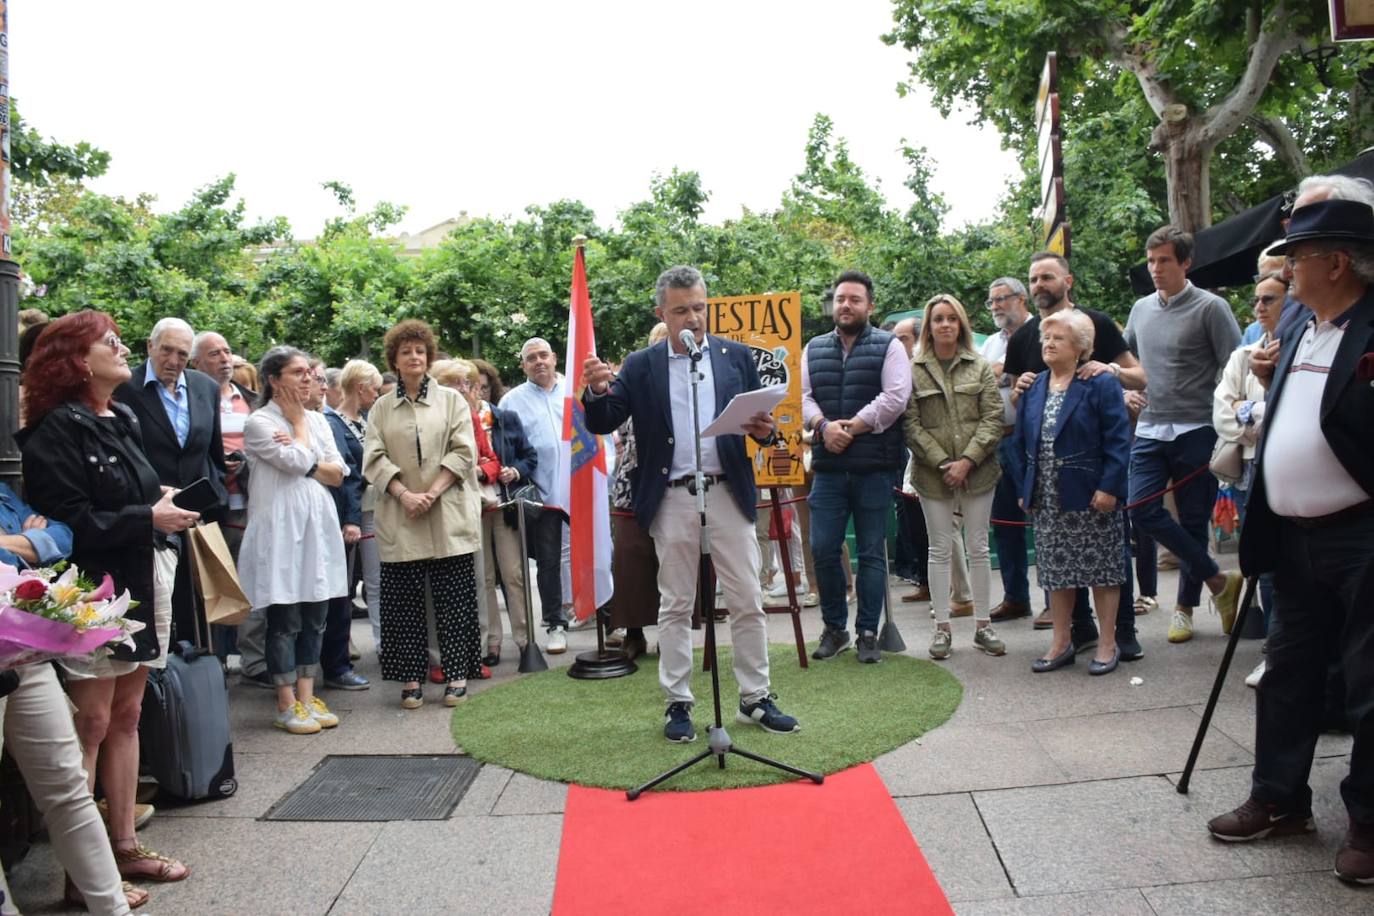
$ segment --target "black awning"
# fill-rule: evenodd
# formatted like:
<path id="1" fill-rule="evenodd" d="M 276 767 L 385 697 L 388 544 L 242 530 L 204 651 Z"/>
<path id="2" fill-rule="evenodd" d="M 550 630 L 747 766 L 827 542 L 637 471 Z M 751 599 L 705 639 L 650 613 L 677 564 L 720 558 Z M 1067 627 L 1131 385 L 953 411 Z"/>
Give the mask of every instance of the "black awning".
<path id="1" fill-rule="evenodd" d="M 1195 286 L 1206 289 L 1249 285 L 1253 280 L 1259 255 L 1267 246 L 1284 235 L 1279 213 L 1284 200 L 1281 194 L 1195 234 L 1194 260 L 1188 276 Z M 1374 149 L 1370 149 L 1342 167 L 1332 170 L 1332 174 L 1367 178 L 1374 182 Z M 1155 289 L 1144 263 L 1131 267 L 1129 272 L 1132 289 L 1138 295 L 1147 295 Z"/>

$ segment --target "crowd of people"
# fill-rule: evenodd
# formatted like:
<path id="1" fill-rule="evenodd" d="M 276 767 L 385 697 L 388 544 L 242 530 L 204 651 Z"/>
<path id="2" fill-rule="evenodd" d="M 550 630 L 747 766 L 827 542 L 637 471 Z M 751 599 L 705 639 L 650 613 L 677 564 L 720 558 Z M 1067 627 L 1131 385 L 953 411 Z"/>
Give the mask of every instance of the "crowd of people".
<path id="1" fill-rule="evenodd" d="M 701 474 L 720 603 L 730 622 L 739 720 L 782 735 L 801 731 L 801 717 L 784 713 L 769 680 L 765 602 L 781 597 L 818 608 L 824 626 L 813 658 L 830 663 L 852 646 L 858 663 L 881 662 L 877 634 L 888 591 L 887 522 L 897 512 L 897 571 L 919 587 L 904 599 L 931 602 L 930 658 L 949 659 L 958 641 L 952 619 L 973 616 L 972 647 L 997 658 L 1008 650 L 994 628 L 1025 618 L 1051 635 L 1031 672 L 1064 670 L 1085 653 L 1092 676 L 1144 657 L 1135 616 L 1157 609 L 1156 544 L 1175 555 L 1181 571 L 1167 641 L 1188 642 L 1205 586 L 1226 634 L 1235 621 L 1243 574 L 1223 571 L 1209 551 L 1209 524 L 1220 477 L 1241 495 L 1243 573 L 1260 578 L 1267 659 L 1247 680 L 1259 693 L 1253 797 L 1208 828 L 1232 842 L 1313 830 L 1307 775 L 1318 732 L 1332 725 L 1354 732 L 1351 772 L 1341 789 L 1351 819 L 1336 871 L 1349 880 L 1374 883 L 1374 671 L 1370 661 L 1374 553 L 1374 412 L 1374 186 L 1320 175 L 1300 187 L 1285 240 L 1258 263 L 1253 325 L 1243 333 L 1227 301 L 1190 283 L 1192 236 L 1167 226 L 1145 240 L 1154 292 L 1135 303 L 1124 326 L 1074 301 L 1069 262 L 1049 250 L 1030 256 L 1027 280 L 995 278 L 985 302 L 997 331 L 978 346 L 966 305 L 945 292 L 930 297 L 919 315 L 877 328 L 872 279 L 855 270 L 833 285 L 833 330 L 807 341 L 800 361 L 808 477 L 801 512 L 762 518 L 745 436 L 765 449 L 778 441 L 773 417 L 757 413 L 731 435 L 695 439 L 692 397 L 704 428 L 733 396 L 761 385 L 749 346 L 707 334 L 707 281 L 695 267 L 672 267 L 658 278 L 648 344 L 614 366 L 594 356 L 577 370 L 587 430 L 608 439 L 616 595 L 603 613 L 612 644 L 634 658 L 656 647 L 667 741 L 694 741 L 691 625 L 698 608 L 697 472 Z M 559 470 L 568 380 L 546 339 L 530 338 L 519 351 L 522 382 L 508 391 L 496 366 L 443 354 L 432 328 L 416 318 L 397 323 L 384 337 L 385 374 L 361 358 L 334 369 L 292 346 L 275 346 L 252 364 L 234 353 L 224 333 L 167 316 L 155 324 L 137 367 L 108 314 L 83 310 L 24 330 L 21 423 L 25 500 L 0 487 L 0 560 L 22 568 L 69 560 L 84 570 L 109 574 L 138 601 L 130 616 L 146 625 L 131 643 L 92 660 L 33 666 L 8 679 L 5 738 L 49 824 L 71 901 L 95 912 L 123 913 L 149 899 L 135 882 L 184 880 L 192 869 L 138 840 L 152 807 L 138 802 L 140 712 L 147 673 L 202 627 L 183 534 L 203 520 L 221 523 L 252 611 L 243 625 L 210 629 L 214 649 L 248 683 L 275 691 L 274 727 L 305 736 L 341 725 L 318 690 L 370 690 L 351 637 L 355 606 L 366 614 L 383 679 L 398 684 L 401 708 L 421 708 L 429 681 L 451 707 L 494 668 L 541 635 L 526 624 L 529 587 L 537 583 L 545 651 L 566 652 L 571 607 L 566 478 Z M 178 507 L 174 494 L 204 479 L 214 493 L 201 513 Z M 1033 530 L 1041 613 L 1030 593 L 1027 530 Z M 990 538 L 995 540 L 1004 598 L 992 607 Z"/>

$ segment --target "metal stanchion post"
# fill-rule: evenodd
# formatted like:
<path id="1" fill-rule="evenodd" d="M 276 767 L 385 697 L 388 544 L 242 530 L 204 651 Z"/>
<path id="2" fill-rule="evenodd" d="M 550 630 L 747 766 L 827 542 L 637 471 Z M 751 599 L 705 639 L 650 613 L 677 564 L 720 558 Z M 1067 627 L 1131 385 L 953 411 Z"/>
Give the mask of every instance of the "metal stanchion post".
<path id="1" fill-rule="evenodd" d="M 526 527 L 526 509 L 529 504 L 526 500 L 519 498 L 502 504 L 502 508 L 513 504 L 517 511 L 522 567 L 522 574 L 525 579 L 524 599 L 527 628 L 527 644 L 521 649 L 518 671 L 524 673 L 543 671 L 548 669 L 548 664 L 537 644 L 531 594 L 532 590 L 529 573 L 528 545 Z"/>

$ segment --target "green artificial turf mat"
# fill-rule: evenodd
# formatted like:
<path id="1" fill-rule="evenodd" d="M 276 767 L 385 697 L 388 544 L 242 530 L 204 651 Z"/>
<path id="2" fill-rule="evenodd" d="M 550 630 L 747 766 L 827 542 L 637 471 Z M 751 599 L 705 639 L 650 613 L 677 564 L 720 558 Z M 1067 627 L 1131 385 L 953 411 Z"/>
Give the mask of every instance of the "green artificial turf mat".
<path id="1" fill-rule="evenodd" d="M 617 789 L 633 787 L 705 750 L 707 726 L 713 721 L 709 673 L 701 671 L 701 651 L 697 649 L 692 688 L 697 700 L 692 716 L 699 736 L 692 744 L 671 744 L 662 737 L 662 715 L 665 704 L 657 679 L 657 656 L 641 657 L 636 674 L 609 680 L 575 680 L 563 668 L 541 672 L 480 692 L 453 711 L 452 730 L 456 743 L 475 758 L 544 779 Z M 780 709 L 799 720 L 802 730 L 792 735 L 774 735 L 734 719 L 739 699 L 728 646 L 720 649 L 723 724 L 738 747 L 806 769 L 829 774 L 872 759 L 918 737 L 949 719 L 959 704 L 963 690 L 958 680 L 935 663 L 890 653 L 878 665 L 860 665 L 851 650 L 832 660 L 800 669 L 794 645 L 770 645 L 771 681 Z M 692 790 L 762 785 L 796 778 L 736 755 L 728 755 L 724 772 L 710 759 L 664 783 L 663 789 Z"/>

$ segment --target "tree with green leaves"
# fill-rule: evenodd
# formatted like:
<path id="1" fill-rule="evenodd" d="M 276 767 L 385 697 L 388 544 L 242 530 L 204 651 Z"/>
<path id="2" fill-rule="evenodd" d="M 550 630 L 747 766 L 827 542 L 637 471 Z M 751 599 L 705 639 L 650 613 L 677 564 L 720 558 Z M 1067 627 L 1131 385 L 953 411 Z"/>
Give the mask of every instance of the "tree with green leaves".
<path id="1" fill-rule="evenodd" d="M 1136 113 L 1138 126 L 1149 132 L 1135 154 L 1157 153 L 1162 160 L 1169 221 L 1192 231 L 1210 225 L 1215 217 L 1211 181 L 1218 152 L 1231 156 L 1225 178 L 1264 169 L 1273 161 L 1289 185 L 1309 163 L 1311 111 L 1317 107 L 1336 122 L 1321 132 L 1327 136 L 1344 132 L 1354 144 L 1368 135 L 1370 125 L 1355 126 L 1359 106 L 1368 104 L 1361 77 L 1369 78 L 1374 51 L 1365 46 L 1322 47 L 1320 70 L 1307 61 L 1326 35 L 1326 4 L 1296 0 L 1168 0 L 1157 2 L 1010 0 L 894 0 L 895 29 L 883 39 L 913 52 L 912 76 L 934 89 L 937 104 L 946 115 L 956 102 L 966 103 L 1009 137 L 1034 144 L 1033 103 L 1046 52 L 1058 51 L 1061 100 L 1065 103 L 1068 138 L 1072 140 L 1082 118 L 1119 110 Z M 1343 150 L 1325 149 L 1329 155 L 1347 155 L 1360 147 L 1345 145 Z M 1254 144 L 1266 146 L 1269 155 L 1255 156 Z"/>

